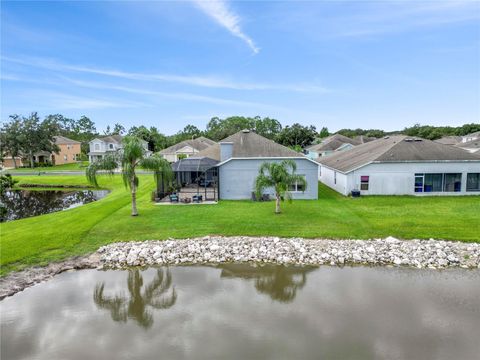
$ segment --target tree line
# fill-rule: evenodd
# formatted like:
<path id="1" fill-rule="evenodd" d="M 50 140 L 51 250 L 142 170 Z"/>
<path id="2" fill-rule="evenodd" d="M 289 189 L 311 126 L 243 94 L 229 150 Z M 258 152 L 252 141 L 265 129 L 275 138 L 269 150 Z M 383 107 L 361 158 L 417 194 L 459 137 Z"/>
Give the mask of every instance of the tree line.
<path id="1" fill-rule="evenodd" d="M 1 153 L 2 157 L 7 154 L 15 161 L 15 157 L 27 158 L 32 167 L 34 154 L 41 151 L 52 152 L 58 152 L 58 148 L 54 141 L 54 136 L 61 135 L 80 142 L 83 159 L 89 151 L 89 142 L 97 137 L 112 135 L 128 135 L 138 137 L 148 142 L 149 150 L 156 152 L 182 141 L 203 136 L 215 141 L 219 141 L 243 129 L 250 129 L 262 136 L 299 151 L 313 143 L 318 143 L 321 139 L 331 135 L 327 127 L 322 127 L 319 131 L 312 125 L 305 126 L 298 123 L 291 125 L 284 126 L 275 118 L 257 116 L 253 117 L 233 116 L 224 118 L 212 117 L 203 131 L 194 125 L 189 124 L 173 135 L 165 135 L 157 127 L 133 126 L 127 130 L 121 123 L 109 124 L 102 133 L 98 131 L 94 122 L 86 116 L 82 116 L 78 119 L 69 118 L 60 114 L 48 115 L 42 121 L 37 113 L 33 112 L 29 116 L 11 115 L 0 129 Z M 399 133 L 434 140 L 444 136 L 455 135 L 460 136 L 480 130 L 480 124 L 471 124 L 455 127 L 446 126 L 440 127 L 415 125 L 399 131 L 388 132 L 378 129 L 342 129 L 336 132 L 350 138 L 361 135 L 378 138 L 394 133 Z"/>

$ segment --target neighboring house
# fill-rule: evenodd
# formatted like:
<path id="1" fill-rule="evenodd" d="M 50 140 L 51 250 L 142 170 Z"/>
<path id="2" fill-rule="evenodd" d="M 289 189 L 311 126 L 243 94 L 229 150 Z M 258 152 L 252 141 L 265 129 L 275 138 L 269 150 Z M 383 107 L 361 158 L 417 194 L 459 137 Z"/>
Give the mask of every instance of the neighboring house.
<path id="1" fill-rule="evenodd" d="M 362 144 L 365 143 L 378 139 L 374 137 L 369 137 L 365 135 L 359 135 L 352 138 Z"/>
<path id="2" fill-rule="evenodd" d="M 194 139 L 185 140 L 169 147 L 160 151 L 160 155 L 168 161 L 171 162 L 175 162 L 182 158 L 192 156 L 205 149 L 217 143 L 205 137 L 199 137 Z"/>
<path id="3" fill-rule="evenodd" d="M 349 138 L 340 134 L 334 134 L 322 140 L 321 143 L 313 145 L 307 148 L 307 157 L 311 159 L 315 159 L 319 157 L 324 157 L 332 154 L 336 151 L 342 151 L 350 149 L 355 146 L 361 144 L 360 140 Z"/>
<path id="4" fill-rule="evenodd" d="M 187 174 L 192 171 L 199 169 L 205 173 L 210 169 L 214 169 L 214 174 L 218 189 L 219 198 L 231 200 L 250 199 L 254 191 L 255 181 L 262 163 L 267 162 L 279 162 L 285 159 L 290 159 L 296 162 L 297 168 L 296 173 L 305 177 L 307 184 L 306 191 L 295 184 L 290 190 L 293 198 L 298 199 L 318 199 L 318 163 L 284 146 L 248 130 L 243 130 L 232 135 L 185 160 L 181 160 L 173 164 L 172 167 L 178 176 Z M 265 192 L 273 196 L 273 188 Z"/>
<path id="5" fill-rule="evenodd" d="M 113 135 L 100 138 L 96 138 L 89 142 L 89 152 L 88 154 L 90 163 L 103 158 L 107 155 L 114 153 L 121 150 L 123 147 L 122 142 L 123 136 L 119 135 Z M 151 155 L 152 152 L 148 150 L 148 142 L 143 140 L 142 139 L 144 149 L 147 151 L 147 155 Z"/>
<path id="6" fill-rule="evenodd" d="M 480 131 L 479 131 L 463 136 L 461 142 L 464 143 L 470 142 L 476 140 L 480 140 Z"/>
<path id="7" fill-rule="evenodd" d="M 467 152 L 458 148 L 428 140 L 400 135 L 396 135 L 380 139 L 354 147 L 353 149 L 322 158 L 316 159 L 320 164 L 320 181 L 343 195 L 349 195 L 352 190 L 360 190 L 361 194 L 368 195 L 480 195 L 480 155 Z"/>
<path id="8" fill-rule="evenodd" d="M 472 140 L 468 142 L 462 142 L 455 145 L 455 146 L 472 153 L 480 152 L 480 138 L 476 140 Z"/>
<path id="9" fill-rule="evenodd" d="M 34 154 L 33 159 L 35 163 L 40 164 L 50 163 L 53 165 L 59 165 L 76 162 L 80 159 L 81 149 L 81 143 L 63 136 L 54 136 L 55 143 L 59 148 L 59 154 L 52 152 L 52 153 L 43 151 Z M 26 156 L 16 157 L 16 167 L 29 166 L 29 160 Z M 10 155 L 7 154 L 4 156 L 3 167 L 8 168 L 13 168 L 14 166 L 13 161 Z"/>

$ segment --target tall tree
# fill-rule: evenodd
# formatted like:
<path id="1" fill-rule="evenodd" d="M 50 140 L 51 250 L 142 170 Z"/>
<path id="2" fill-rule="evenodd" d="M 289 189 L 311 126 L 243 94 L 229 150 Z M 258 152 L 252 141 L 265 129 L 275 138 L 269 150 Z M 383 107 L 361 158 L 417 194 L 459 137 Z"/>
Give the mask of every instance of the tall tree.
<path id="1" fill-rule="evenodd" d="M 281 123 L 277 120 L 272 118 L 266 117 L 262 119 L 258 116 L 254 118 L 254 127 L 256 132 L 260 135 L 273 140 L 280 133 L 282 129 Z"/>
<path id="2" fill-rule="evenodd" d="M 9 122 L 4 123 L 1 130 L 0 135 L 1 153 L 2 157 L 7 155 L 11 156 L 15 168 L 17 168 L 16 158 L 21 155 L 22 146 L 21 142 L 22 126 L 22 121 L 18 115 L 12 115 Z"/>
<path id="3" fill-rule="evenodd" d="M 275 213 L 277 214 L 281 213 L 280 204 L 281 200 L 286 199 L 291 200 L 291 195 L 289 190 L 291 186 L 300 187 L 305 191 L 307 186 L 306 180 L 303 176 L 296 174 L 296 164 L 294 160 L 287 159 L 279 163 L 275 162 L 265 162 L 260 166 L 258 175 L 255 181 L 255 190 L 257 198 L 261 198 L 262 193 L 265 189 L 272 188 L 274 189 L 276 198 L 275 207 Z"/>
<path id="4" fill-rule="evenodd" d="M 136 200 L 136 195 L 139 184 L 139 180 L 136 174 L 136 168 L 140 166 L 144 169 L 153 171 L 156 182 L 157 183 L 160 176 L 171 179 L 173 177 L 170 164 L 164 159 L 156 155 L 148 157 L 146 151 L 143 146 L 142 139 L 130 136 L 123 137 L 123 150 L 114 154 L 109 155 L 104 158 L 89 165 L 86 170 L 86 176 L 88 181 L 92 184 L 98 187 L 97 177 L 99 170 L 105 170 L 107 174 L 113 175 L 116 168 L 120 168 L 125 187 L 130 189 L 131 194 L 132 206 L 131 216 L 138 216 Z"/>
<path id="5" fill-rule="evenodd" d="M 319 133 L 319 137 L 322 138 L 328 137 L 330 134 L 327 127 L 322 127 L 321 131 Z"/>
<path id="6" fill-rule="evenodd" d="M 302 148 L 304 148 L 312 143 L 317 135 L 315 126 L 303 126 L 297 123 L 296 123 L 291 126 L 287 126 L 280 132 L 276 138 L 277 142 L 285 146 L 290 147 L 299 146 Z"/>
<path id="7" fill-rule="evenodd" d="M 53 119 L 45 119 L 42 123 L 36 111 L 34 112 L 27 118 L 22 118 L 22 129 L 20 137 L 21 151 L 24 154 L 28 156 L 32 169 L 34 166 L 34 154 L 43 151 L 51 153 L 53 152 L 58 153 L 60 148 L 55 143 L 55 137 L 58 133 L 59 129 L 58 123 Z"/>
<path id="8" fill-rule="evenodd" d="M 111 135 L 121 135 L 125 133 L 126 131 L 125 127 L 122 125 L 118 123 L 115 123 Z"/>

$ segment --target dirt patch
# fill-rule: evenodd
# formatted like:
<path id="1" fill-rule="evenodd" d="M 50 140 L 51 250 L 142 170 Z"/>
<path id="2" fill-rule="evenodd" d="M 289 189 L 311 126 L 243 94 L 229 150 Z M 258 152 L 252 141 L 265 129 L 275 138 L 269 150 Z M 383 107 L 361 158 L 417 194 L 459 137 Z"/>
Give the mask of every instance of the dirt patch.
<path id="1" fill-rule="evenodd" d="M 24 290 L 26 288 L 50 279 L 56 275 L 69 270 L 90 269 L 100 267 L 100 257 L 98 253 L 94 253 L 88 256 L 71 258 L 62 262 L 52 263 L 45 267 L 35 267 L 26 269 L 22 271 L 12 273 L 0 279 L 0 300 Z"/>

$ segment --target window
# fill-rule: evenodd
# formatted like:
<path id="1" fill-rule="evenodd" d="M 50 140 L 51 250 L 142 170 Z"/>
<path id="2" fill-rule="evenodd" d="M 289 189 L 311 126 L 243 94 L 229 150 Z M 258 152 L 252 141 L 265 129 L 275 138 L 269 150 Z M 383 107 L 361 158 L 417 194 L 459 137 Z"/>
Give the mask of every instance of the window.
<path id="1" fill-rule="evenodd" d="M 67 161 L 67 155 L 64 155 L 64 161 Z"/>
<path id="2" fill-rule="evenodd" d="M 443 175 L 444 174 L 425 174 L 424 177 L 424 192 L 442 192 Z"/>
<path id="3" fill-rule="evenodd" d="M 71 147 L 68 143 L 67 145 L 67 149 L 70 149 Z"/>
<path id="4" fill-rule="evenodd" d="M 112 151 L 114 147 L 113 144 L 109 144 L 109 149 L 112 149 Z"/>
<path id="5" fill-rule="evenodd" d="M 480 191 L 480 173 L 468 173 L 467 176 L 467 181 L 466 190 L 469 191 Z"/>
<path id="6" fill-rule="evenodd" d="M 95 151 L 100 151 L 100 144 L 96 143 L 94 146 Z"/>
<path id="7" fill-rule="evenodd" d="M 335 170 L 334 175 L 334 184 L 338 183 L 337 182 L 337 174 Z"/>
<path id="8" fill-rule="evenodd" d="M 421 192 L 429 193 L 430 192 L 461 192 L 461 173 L 446 174 L 440 173 L 416 173 L 415 175 L 414 190 L 416 193 Z"/>
<path id="9" fill-rule="evenodd" d="M 305 186 L 304 188 L 303 184 L 295 182 L 296 183 L 289 186 L 289 191 L 294 192 L 301 192 L 305 191 Z M 302 176 L 304 178 L 306 177 L 303 175 L 299 175 Z"/>
<path id="10" fill-rule="evenodd" d="M 367 191 L 369 190 L 369 176 L 361 176 L 361 179 L 360 190 Z"/>
<path id="11" fill-rule="evenodd" d="M 415 174 L 415 192 L 423 192 L 424 182 L 424 174 L 417 174 L 419 173 Z"/>
<path id="12" fill-rule="evenodd" d="M 461 173 L 452 173 L 450 174 L 444 174 L 444 191 L 447 192 L 460 192 L 461 190 Z"/>

